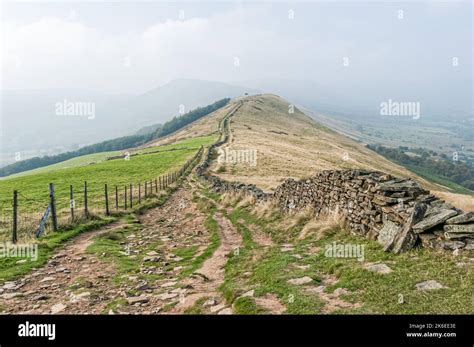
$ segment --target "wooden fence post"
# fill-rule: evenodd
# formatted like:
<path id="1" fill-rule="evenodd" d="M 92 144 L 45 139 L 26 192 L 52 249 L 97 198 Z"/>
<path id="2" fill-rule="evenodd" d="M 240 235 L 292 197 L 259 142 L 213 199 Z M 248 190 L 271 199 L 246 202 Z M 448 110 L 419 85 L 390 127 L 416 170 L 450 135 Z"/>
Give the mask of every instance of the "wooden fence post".
<path id="1" fill-rule="evenodd" d="M 105 198 L 106 212 L 107 217 L 110 214 L 109 211 L 108 193 L 108 187 L 106 183 L 104 188 L 105 190 Z"/>
<path id="2" fill-rule="evenodd" d="M 115 202 L 116 210 L 118 210 L 118 188 L 119 187 L 115 186 Z"/>
<path id="3" fill-rule="evenodd" d="M 85 181 L 84 184 L 84 209 L 85 215 L 87 218 L 89 214 L 88 209 L 88 202 L 87 197 L 88 194 L 87 189 L 87 181 Z"/>
<path id="4" fill-rule="evenodd" d="M 147 181 L 145 181 L 145 199 L 147 196 Z"/>
<path id="5" fill-rule="evenodd" d="M 127 204 L 127 186 L 125 186 L 124 191 L 124 209 L 126 210 L 128 205 Z"/>
<path id="6" fill-rule="evenodd" d="M 50 196 L 50 202 L 52 215 L 53 229 L 55 231 L 59 230 L 58 229 L 58 223 L 56 210 L 55 193 L 54 188 L 54 184 L 52 183 L 49 184 Z"/>
<path id="7" fill-rule="evenodd" d="M 13 195 L 13 220 L 12 237 L 12 241 L 15 245 L 17 242 L 17 228 L 18 222 L 17 224 L 18 210 L 17 212 L 18 205 L 17 194 L 17 190 L 14 190 Z"/>
<path id="8" fill-rule="evenodd" d="M 130 208 L 134 207 L 133 206 L 133 193 L 132 186 L 131 182 L 129 187 L 130 191 Z"/>
<path id="9" fill-rule="evenodd" d="M 141 204 L 141 183 L 139 183 L 138 199 L 138 203 Z"/>
<path id="10" fill-rule="evenodd" d="M 73 185 L 70 185 L 70 203 L 71 219 L 73 222 L 74 218 L 74 209 L 75 205 L 74 198 L 74 194 Z"/>
<path id="11" fill-rule="evenodd" d="M 158 183 L 157 185 L 158 181 L 157 183 L 157 178 L 155 178 L 155 190 L 157 194 L 158 192 Z"/>
<path id="12" fill-rule="evenodd" d="M 159 188 L 161 192 L 162 189 L 162 180 L 160 175 L 159 180 Z"/>

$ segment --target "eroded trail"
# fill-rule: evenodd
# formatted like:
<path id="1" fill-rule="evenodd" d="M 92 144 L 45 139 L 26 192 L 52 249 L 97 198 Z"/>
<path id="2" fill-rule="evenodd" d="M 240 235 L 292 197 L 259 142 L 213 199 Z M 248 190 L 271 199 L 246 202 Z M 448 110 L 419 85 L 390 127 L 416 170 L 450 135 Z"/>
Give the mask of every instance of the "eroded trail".
<path id="1" fill-rule="evenodd" d="M 125 222 L 121 221 L 104 227 L 97 231 L 93 231 L 82 234 L 67 243 L 64 248 L 55 254 L 46 265 L 13 282 L 6 282 L 2 289 L 3 294 L 0 300 L 0 307 L 4 313 L 48 314 L 53 313 L 99 313 L 104 309 L 104 304 L 109 298 L 115 296 L 108 284 L 109 280 L 115 272 L 111 265 L 100 262 L 95 255 L 84 252 L 92 242 L 93 237 L 122 228 Z"/>
<path id="2" fill-rule="evenodd" d="M 201 210 L 196 201 L 198 187 L 191 181 L 187 181 L 162 206 L 149 210 L 136 221 L 124 219 L 95 231 L 82 234 L 70 241 L 44 266 L 13 282 L 5 283 L 1 289 L 0 310 L 5 313 L 31 313 L 35 314 L 66 313 L 94 313 L 125 314 L 184 313 L 200 299 L 203 313 L 232 313 L 232 309 L 227 306 L 218 289 L 224 280 L 224 267 L 227 261 L 227 255 L 239 246 L 242 239 L 229 220 L 219 212 Z M 218 230 L 211 230 L 207 224 L 213 221 Z"/>
<path id="3" fill-rule="evenodd" d="M 200 299 L 206 299 L 204 307 L 208 307 L 210 312 L 215 313 L 227 314 L 232 313 L 232 309 L 227 307 L 218 290 L 219 286 L 224 282 L 224 266 L 227 261 L 227 257 L 230 252 L 238 252 L 242 239 L 228 219 L 218 212 L 215 216 L 219 229 L 220 245 L 210 258 L 206 259 L 201 268 L 198 269 L 193 276 L 185 278 L 181 283 L 186 287 L 192 287 L 194 291 L 182 299 L 172 312 L 182 312 L 191 307 Z"/>

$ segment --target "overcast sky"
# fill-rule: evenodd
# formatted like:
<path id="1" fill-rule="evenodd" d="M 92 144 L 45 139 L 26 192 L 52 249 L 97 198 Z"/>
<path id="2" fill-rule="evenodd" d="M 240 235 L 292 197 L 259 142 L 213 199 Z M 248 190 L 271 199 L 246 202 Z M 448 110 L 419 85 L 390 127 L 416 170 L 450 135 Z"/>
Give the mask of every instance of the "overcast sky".
<path id="1" fill-rule="evenodd" d="M 337 89 L 375 90 L 382 88 L 397 90 L 419 90 L 437 97 L 472 99 L 472 2 L 427 2 L 369 3 L 363 2 L 247 3 L 227 2 L 171 3 L 129 2 L 122 3 L 98 2 L 73 2 L 3 3 L 3 89 L 81 88 L 109 92 L 141 93 L 177 78 L 191 78 L 225 81 L 243 81 L 267 78 L 310 79 Z M 451 95 L 437 95 L 446 90 Z"/>

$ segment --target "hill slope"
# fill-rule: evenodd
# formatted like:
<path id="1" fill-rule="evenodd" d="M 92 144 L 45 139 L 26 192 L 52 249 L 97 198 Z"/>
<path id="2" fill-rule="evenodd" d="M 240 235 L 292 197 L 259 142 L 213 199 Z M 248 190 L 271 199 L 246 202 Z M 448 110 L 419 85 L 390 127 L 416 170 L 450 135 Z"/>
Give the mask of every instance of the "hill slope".
<path id="1" fill-rule="evenodd" d="M 318 123 L 294 107 L 294 113 L 289 112 L 290 104 L 278 96 L 267 94 L 235 99 L 233 103 L 244 101 L 242 106 L 231 119 L 231 139 L 228 148 L 232 150 L 256 150 L 257 156 L 256 166 L 252 166 L 247 163 L 225 164 L 220 164 L 216 161 L 211 168 L 215 173 L 225 180 L 252 183 L 265 190 L 271 191 L 288 177 L 301 178 L 312 176 L 317 171 L 326 170 L 358 168 L 383 171 L 398 176 L 404 176 L 414 178 L 426 188 L 435 192 L 450 192 L 447 188 L 428 181 L 377 154 L 363 145 L 328 128 Z M 467 204 L 472 206 L 474 197 L 440 193 L 448 200 L 460 206 L 460 199 L 464 200 L 461 205 Z"/>

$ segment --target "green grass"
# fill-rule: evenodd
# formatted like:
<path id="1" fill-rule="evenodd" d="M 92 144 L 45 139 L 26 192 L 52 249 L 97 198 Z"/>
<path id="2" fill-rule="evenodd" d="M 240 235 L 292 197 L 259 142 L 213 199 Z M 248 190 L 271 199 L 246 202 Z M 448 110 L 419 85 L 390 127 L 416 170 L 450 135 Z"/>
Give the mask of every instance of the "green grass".
<path id="1" fill-rule="evenodd" d="M 216 136 L 206 136 L 192 139 L 188 139 L 172 144 L 151 148 L 161 152 L 143 154 L 131 156 L 129 160 L 122 159 L 107 160 L 91 165 L 73 167 L 41 172 L 34 174 L 0 180 L 0 233 L 5 238 L 10 238 L 12 211 L 12 190 L 18 190 L 18 209 L 20 238 L 25 232 L 32 233 L 37 226 L 42 214 L 49 203 L 49 182 L 55 183 L 56 203 L 59 218 L 63 220 L 69 218 L 70 190 L 72 184 L 75 192 L 74 196 L 76 215 L 81 217 L 84 207 L 84 181 L 87 181 L 88 189 L 88 206 L 90 211 L 105 212 L 104 184 L 108 183 L 109 197 L 109 207 L 111 211 L 115 211 L 115 186 L 119 187 L 118 194 L 119 206 L 123 208 L 124 200 L 124 187 L 133 184 L 134 198 L 134 204 L 137 205 L 138 183 L 142 183 L 141 192 L 144 196 L 144 181 L 149 181 L 168 172 L 178 169 L 187 160 L 191 159 L 202 145 L 210 144 Z M 76 162 L 80 162 L 81 158 L 75 158 Z"/>
<path id="2" fill-rule="evenodd" d="M 6 201 L 11 204 L 11 198 L 13 190 L 18 190 L 20 194 L 19 201 L 20 208 L 31 210 L 36 209 L 43 211 L 47 205 L 49 195 L 48 186 L 51 181 L 55 185 L 58 208 L 69 206 L 69 185 L 73 185 L 76 192 L 75 196 L 76 206 L 83 206 L 83 192 L 84 181 L 88 181 L 89 200 L 103 199 L 104 189 L 104 183 L 108 184 L 111 190 L 115 185 L 122 187 L 131 183 L 135 185 L 146 180 L 153 179 L 167 172 L 178 168 L 195 154 L 201 145 L 212 143 L 214 136 L 197 138 L 181 141 L 175 144 L 153 147 L 164 151 L 152 154 L 133 156 L 129 160 L 119 159 L 105 161 L 95 164 L 48 171 L 26 176 L 7 178 L 0 181 L 0 201 Z M 165 151 L 171 148 L 175 149 L 182 145 L 183 150 Z M 78 162 L 81 158 L 75 158 Z"/>
<path id="3" fill-rule="evenodd" d="M 74 158 L 58 163 L 30 170 L 15 174 L 5 177 L 0 178 L 0 182 L 2 180 L 31 175 L 63 169 L 72 168 L 89 165 L 90 164 L 102 162 L 109 158 L 120 154 L 120 151 L 111 151 L 105 152 L 95 153 Z"/>
<path id="4" fill-rule="evenodd" d="M 257 313 L 254 301 L 240 296 L 251 288 L 255 288 L 255 298 L 269 293 L 275 294 L 286 307 L 286 313 L 295 314 L 314 314 L 321 313 L 325 303 L 318 295 L 305 292 L 303 286 L 288 284 L 288 279 L 308 276 L 313 279 L 313 286 L 318 286 L 326 276 L 336 276 L 337 282 L 326 287 L 325 293 L 331 293 L 337 288 L 345 288 L 351 292 L 339 298 L 345 301 L 362 304 L 360 308 L 341 308 L 333 312 L 337 314 L 470 314 L 474 313 L 474 272 L 471 266 L 459 267 L 456 263 L 470 261 L 462 256 L 456 257 L 449 253 L 418 248 L 399 255 L 385 252 L 378 243 L 358 236 L 354 236 L 336 228 L 326 233 L 322 239 L 318 240 L 311 233 L 305 240 L 298 240 L 297 236 L 304 223 L 289 231 L 281 229 L 278 223 L 286 217 L 282 215 L 271 221 L 256 218 L 248 208 L 235 208 L 229 217 L 244 238 L 243 247 L 238 255 L 232 255 L 225 267 L 225 282 L 220 288 L 228 302 L 238 307 L 237 312 L 251 314 Z M 365 259 L 361 262 L 354 258 L 337 258 L 325 256 L 325 247 L 335 241 L 341 244 L 364 245 Z M 256 224 L 265 232 L 272 235 L 276 245 L 265 248 L 255 244 L 251 239 L 251 234 L 244 225 Z M 384 275 L 368 271 L 363 266 L 367 263 L 386 263 L 394 272 Z M 416 289 L 416 284 L 428 280 L 435 280 L 448 288 L 432 291 L 421 291 Z M 280 248 L 282 242 L 291 242 L 294 246 L 294 252 L 282 252 Z M 308 268 L 298 269 L 293 265 L 309 265 Z M 313 253 L 308 250 L 319 246 L 320 251 Z M 251 273 L 249 277 L 241 276 L 246 272 Z M 295 254 L 300 255 L 301 259 L 294 258 Z M 398 302 L 402 296 L 403 303 Z"/>

